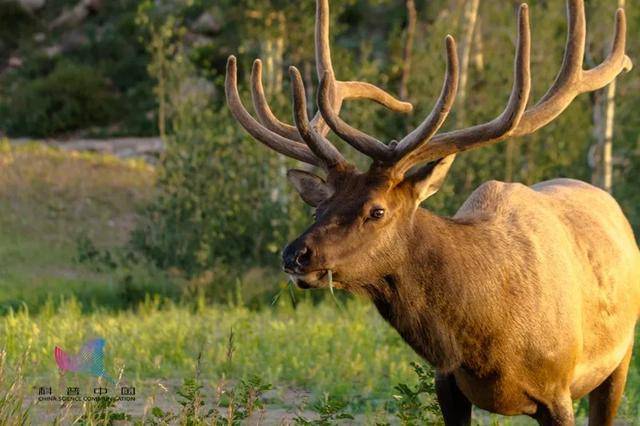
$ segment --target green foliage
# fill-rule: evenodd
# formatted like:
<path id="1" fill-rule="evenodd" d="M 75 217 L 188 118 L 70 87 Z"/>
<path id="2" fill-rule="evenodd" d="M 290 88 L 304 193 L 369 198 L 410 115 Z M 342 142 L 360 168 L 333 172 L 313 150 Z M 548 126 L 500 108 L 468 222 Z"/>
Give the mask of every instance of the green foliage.
<path id="1" fill-rule="evenodd" d="M 329 426 L 340 423 L 341 420 L 354 420 L 354 416 L 344 411 L 348 405 L 347 401 L 325 394 L 323 399 L 315 404 L 312 407 L 319 416 L 319 418 L 314 420 L 310 420 L 300 415 L 295 418 L 295 424 L 301 426 Z"/>
<path id="2" fill-rule="evenodd" d="M 155 406 L 151 409 L 151 413 L 154 418 L 147 421 L 152 425 L 161 424 L 171 424 L 175 423 L 187 426 L 203 425 L 230 426 L 238 426 L 243 424 L 254 412 L 265 408 L 261 400 L 263 394 L 271 388 L 271 384 L 265 384 L 259 376 L 254 376 L 247 380 L 241 380 L 236 386 L 220 391 L 220 396 L 214 404 L 213 408 L 206 409 L 205 404 L 207 397 L 203 392 L 204 387 L 197 376 L 193 378 L 184 379 L 182 386 L 177 390 L 178 402 L 181 407 L 180 412 L 165 411 L 161 407 Z"/>
<path id="3" fill-rule="evenodd" d="M 16 359 L 9 366 L 7 360 L 7 352 L 5 348 L 0 348 L 0 424 L 26 424 L 30 416 L 31 407 L 26 400 L 26 392 L 24 380 L 24 368 L 28 361 L 28 351 L 25 351 L 20 358 Z"/>
<path id="4" fill-rule="evenodd" d="M 428 366 L 419 364 L 415 362 L 410 362 L 417 376 L 418 382 L 415 386 L 410 386 L 404 383 L 397 384 L 393 389 L 398 393 L 393 396 L 393 401 L 387 405 L 387 409 L 394 413 L 402 425 L 412 426 L 442 423 L 441 413 L 435 395 L 434 374 L 432 368 Z"/>
<path id="5" fill-rule="evenodd" d="M 86 309 L 97 307 L 119 309 L 135 306 L 150 295 L 160 295 L 177 299 L 183 294 L 178 283 L 144 259 L 134 256 L 126 244 L 136 216 L 136 209 L 151 199 L 154 176 L 153 169 L 142 161 L 124 161 L 111 156 L 92 153 L 70 153 L 35 143 L 16 146 L 0 141 L 0 216 L 0 256 L 3 260 L 0 278 L 0 316 L 25 304 L 33 312 L 37 312 L 51 300 L 72 296 L 78 298 Z"/>
<path id="6" fill-rule="evenodd" d="M 227 415 L 226 422 L 219 423 L 226 424 L 240 425 L 257 411 L 262 410 L 265 408 L 261 399 L 264 393 L 272 388 L 272 385 L 264 382 L 260 376 L 254 375 L 246 380 L 242 380 L 231 390 L 223 394 L 224 397 L 222 402 L 228 408 L 226 409 Z M 219 418 L 223 416 L 218 414 Z"/>
<path id="7" fill-rule="evenodd" d="M 83 128 L 93 125 L 105 125 L 116 115 L 118 104 L 105 78 L 90 67 L 63 61 L 59 63 L 45 78 L 21 81 L 9 89 L 8 99 L 0 107 L 0 115 L 9 133 L 16 134 L 30 134 L 34 136 L 46 136 Z"/>
<path id="8" fill-rule="evenodd" d="M 366 401 L 386 398 L 395 382 L 410 382 L 413 375 L 409 362 L 417 357 L 369 304 L 351 301 L 342 313 L 330 302 L 315 304 L 303 298 L 295 311 L 283 298 L 277 306 L 253 311 L 241 305 L 210 305 L 178 304 L 151 297 L 131 309 L 116 311 L 102 309 L 88 310 L 73 298 L 56 304 L 52 302 L 41 308 L 38 314 L 29 313 L 23 308 L 12 311 L 0 318 L 0 347 L 7 350 L 7 364 L 11 368 L 19 364 L 21 354 L 34 347 L 23 374 L 31 380 L 57 376 L 51 356 L 54 344 L 64 348 L 78 348 L 89 336 L 102 336 L 108 343 L 108 355 L 105 359 L 107 372 L 118 371 L 126 364 L 125 378 L 138 381 L 147 390 L 149 381 L 158 380 L 170 387 L 173 382 L 194 376 L 198 354 L 202 353 L 199 378 L 208 380 L 204 384 L 228 378 L 246 379 L 247 388 L 261 388 L 251 377 L 258 375 L 264 382 L 305 389 L 320 400 L 324 391 L 337 398 L 353 401 L 352 407 L 364 408 Z M 229 363 L 229 329 L 234 330 L 232 359 Z M 250 395 L 239 388 L 232 399 L 239 401 Z"/>
<path id="9" fill-rule="evenodd" d="M 87 402 L 83 408 L 83 413 L 78 419 L 78 423 L 83 424 L 99 424 L 110 425 L 115 423 L 113 422 L 127 421 L 131 420 L 132 416 L 124 412 L 117 409 L 115 399 L 111 397 L 105 397 L 99 399 L 96 401 Z"/>
<path id="10" fill-rule="evenodd" d="M 4 1 L 0 3 L 0 20 L 3 24 L 0 28 L 0 60 L 4 61 L 8 58 L 8 53 L 18 45 L 20 39 L 29 35 L 39 27 L 36 19 L 23 8 L 19 5 L 17 1 Z"/>
<path id="11" fill-rule="evenodd" d="M 269 151 L 240 132 L 225 107 L 212 107 L 216 91 L 210 83 L 201 77 L 185 53 L 180 37 L 182 31 L 173 18 L 158 26 L 145 14 L 138 21 L 150 25 L 152 55 L 153 59 L 150 69 L 157 81 L 156 91 L 161 107 L 159 128 L 167 133 L 167 149 L 160 166 L 158 182 L 160 193 L 156 200 L 145 210 L 143 222 L 134 234 L 132 245 L 162 268 L 177 268 L 189 277 L 196 276 L 221 264 L 275 264 L 280 249 L 291 235 L 301 216 L 300 204 L 291 202 L 293 196 L 284 179 L 287 161 L 272 155 Z"/>
<path id="12" fill-rule="evenodd" d="M 187 418 L 185 423 L 190 424 L 197 424 L 194 418 L 199 417 L 201 409 L 204 404 L 202 393 L 202 385 L 198 383 L 197 378 L 190 378 L 184 380 L 182 387 L 176 392 L 179 397 L 178 402 L 182 407 L 182 415 Z M 210 417 L 211 413 L 207 413 L 204 417 Z M 165 414 L 165 420 L 166 418 L 166 412 Z"/>
<path id="13" fill-rule="evenodd" d="M 0 2 L 0 20 L 5 23 L 0 30 L 0 60 L 3 64 L 0 76 L 0 128 L 12 136 L 38 136 L 51 137 L 70 132 L 82 131 L 97 135 L 111 134 L 144 135 L 153 133 L 153 111 L 155 103 L 151 89 L 151 80 L 146 71 L 148 58 L 144 45 L 140 41 L 139 30 L 135 23 L 137 4 L 131 1 L 103 2 L 97 14 L 89 14 L 78 28 L 52 28 L 48 25 L 65 10 L 75 6 L 77 2 L 62 0 L 48 0 L 44 8 L 29 13 L 15 1 Z M 6 68 L 6 61 L 10 56 L 22 65 Z"/>

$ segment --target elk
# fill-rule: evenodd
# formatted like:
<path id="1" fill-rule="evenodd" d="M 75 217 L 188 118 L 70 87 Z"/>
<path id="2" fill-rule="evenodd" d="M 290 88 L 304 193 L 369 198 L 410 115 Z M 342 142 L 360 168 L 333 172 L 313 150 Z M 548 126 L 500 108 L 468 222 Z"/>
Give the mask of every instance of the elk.
<path id="1" fill-rule="evenodd" d="M 325 177 L 304 170 L 289 170 L 288 177 L 305 202 L 316 208 L 314 224 L 283 250 L 283 268 L 301 288 L 323 288 L 331 285 L 370 298 L 382 316 L 418 354 L 435 367 L 437 396 L 446 425 L 470 425 L 472 405 L 503 415 L 529 415 L 543 425 L 574 425 L 573 400 L 589 395 L 589 425 L 612 425 L 623 393 L 634 340 L 634 329 L 640 314 L 640 254 L 631 227 L 615 200 L 605 191 L 572 179 L 554 179 L 528 187 L 518 183 L 486 182 L 474 191 L 452 218 L 440 217 L 419 206 L 440 188 L 457 153 L 534 132 L 559 116 L 579 94 L 601 89 L 633 65 L 625 53 L 626 21 L 622 8 L 616 14 L 613 46 L 607 58 L 595 68 L 583 70 L 586 30 L 583 0 L 567 0 L 568 34 L 562 66 L 552 86 L 536 104 L 527 109 L 530 91 L 530 30 L 527 4 L 520 5 L 517 21 L 517 41 L 512 89 L 503 113 L 491 121 L 468 128 L 438 133 L 452 107 L 458 85 L 458 62 L 455 39 L 448 35 L 445 41 L 447 66 L 443 87 L 432 111 L 417 128 L 400 140 L 385 143 L 349 125 L 338 116 L 344 100 L 369 99 L 397 112 L 410 112 L 413 106 L 366 82 L 337 80 L 332 66 L 329 42 L 329 0 L 317 0 L 315 38 L 319 112 L 309 121 L 304 84 L 296 67 L 290 67 L 295 127 L 278 120 L 268 105 L 261 82 L 261 62 L 255 60 L 251 76 L 252 98 L 258 121 L 244 107 L 237 89 L 236 57 L 228 57 L 225 93 L 233 115 L 253 138 L 282 154 L 323 170 Z M 358 171 L 326 138 L 330 130 L 373 161 L 366 172 Z"/>

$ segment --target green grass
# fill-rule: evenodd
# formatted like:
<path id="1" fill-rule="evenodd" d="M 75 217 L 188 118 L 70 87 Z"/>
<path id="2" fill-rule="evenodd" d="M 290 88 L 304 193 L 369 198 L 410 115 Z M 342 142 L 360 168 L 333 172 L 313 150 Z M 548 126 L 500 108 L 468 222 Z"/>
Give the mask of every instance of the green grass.
<path id="1" fill-rule="evenodd" d="M 152 192 L 154 171 L 146 165 L 93 154 L 70 154 L 33 144 L 16 148 L 0 142 L 0 424 L 9 410 L 13 424 L 29 409 L 29 424 L 83 418 L 80 422 L 97 423 L 87 420 L 101 409 L 92 404 L 64 405 L 36 402 L 35 386 L 52 386 L 60 395 L 69 384 L 91 387 L 96 380 L 75 374 L 59 375 L 52 355 L 55 345 L 75 353 L 86 339 L 97 336 L 106 338 L 106 367 L 109 374 L 137 388 L 138 401 L 132 405 L 120 403 L 116 409 L 132 413 L 139 421 L 154 408 L 177 413 L 184 409 L 177 393 L 184 381 L 197 375 L 203 386 L 207 409 L 225 400 L 240 380 L 256 376 L 275 387 L 262 397 L 268 412 L 266 424 L 295 414 L 320 418 L 310 407 L 317 403 L 326 408 L 336 399 L 348 402 L 346 410 L 356 415 L 357 424 L 391 419 L 386 407 L 396 394 L 395 384 L 417 382 L 410 363 L 418 358 L 367 302 L 340 297 L 341 309 L 327 293 L 324 301 L 312 292 L 296 292 L 298 303 L 295 310 L 285 290 L 275 306 L 259 301 L 269 299 L 287 284 L 267 271 L 249 270 L 234 286 L 229 286 L 227 273 L 216 271 L 188 282 L 145 266 L 99 270 L 90 264 L 78 262 L 79 242 L 89 239 L 100 249 L 122 247 L 135 223 L 137 208 L 147 202 Z M 640 426 L 640 356 L 635 352 L 620 417 Z M 476 416 L 482 424 L 533 424 L 528 420 L 507 419 L 478 412 Z M 220 284 L 217 299 L 226 302 L 214 304 L 202 297 L 202 285 Z M 586 414 L 584 401 L 578 408 L 582 417 Z"/>
<path id="2" fill-rule="evenodd" d="M 160 386 L 174 394 L 182 379 L 193 376 L 195 370 L 211 392 L 221 383 L 257 376 L 267 383 L 274 383 L 276 391 L 267 401 L 272 409 L 292 409 L 317 402 L 326 394 L 349 402 L 348 411 L 366 416 L 376 416 L 396 392 L 392 389 L 396 383 L 410 383 L 415 381 L 410 363 L 418 358 L 367 302 L 349 301 L 343 311 L 328 301 L 317 305 L 303 299 L 295 310 L 285 299 L 275 307 L 254 311 L 242 306 L 201 305 L 187 306 L 150 300 L 134 310 L 111 312 L 97 310 L 85 314 L 76 300 L 68 300 L 55 308 L 48 303 L 35 317 L 25 310 L 6 315 L 0 323 L 0 346 L 6 350 L 9 377 L 26 353 L 26 361 L 21 366 L 25 379 L 26 399 L 35 397 L 33 387 L 48 385 L 63 390 L 65 384 L 87 381 L 73 375 L 60 377 L 51 353 L 56 345 L 75 353 L 88 338 L 102 335 L 106 340 L 106 371 L 115 378 L 121 373 L 123 382 L 136 385 L 140 397 L 149 397 Z M 620 416 L 633 424 L 640 424 L 637 402 L 640 366 L 636 355 Z M 34 415 L 51 408 L 45 402 L 32 408 Z M 123 410 L 136 409 L 123 403 Z M 293 399 L 284 395 L 295 392 Z"/>
<path id="3" fill-rule="evenodd" d="M 241 378 L 257 375 L 270 382 L 303 388 L 319 395 L 325 392 L 365 405 L 372 400 L 386 398 L 394 383 L 412 378 L 410 361 L 417 360 L 416 356 L 384 322 L 369 304 L 349 302 L 347 312 L 342 313 L 330 303 L 314 304 L 302 301 L 295 310 L 286 302 L 277 307 L 254 311 L 241 306 L 207 306 L 192 308 L 170 304 L 162 308 L 151 301 L 132 311 L 83 313 L 78 303 L 70 299 L 56 308 L 45 307 L 36 317 L 24 311 L 7 315 L 0 321 L 0 346 L 7 350 L 9 365 L 16 364 L 22 355 L 29 350 L 29 363 L 23 368 L 27 377 L 54 378 L 58 374 L 52 354 L 55 345 L 76 352 L 84 341 L 94 336 L 103 336 L 107 341 L 107 370 L 114 376 L 123 367 L 127 379 L 138 381 L 164 379 L 171 382 L 194 373 L 198 354 L 202 355 L 201 374 L 212 382 L 221 378 Z M 229 336 L 233 332 L 232 356 L 229 356 Z"/>
<path id="4" fill-rule="evenodd" d="M 74 295 L 86 305 L 108 305 L 116 302 L 121 292 L 116 278 L 113 274 L 99 273 L 75 261 L 79 237 L 90 237 L 100 247 L 114 247 L 124 244 L 135 222 L 137 208 L 146 202 L 152 194 L 154 170 L 140 161 L 122 161 L 110 156 L 82 153 L 69 153 L 46 147 L 40 144 L 29 144 L 13 147 L 0 139 L 0 260 L 0 313 L 25 304 L 32 310 L 37 310 L 49 296 Z"/>

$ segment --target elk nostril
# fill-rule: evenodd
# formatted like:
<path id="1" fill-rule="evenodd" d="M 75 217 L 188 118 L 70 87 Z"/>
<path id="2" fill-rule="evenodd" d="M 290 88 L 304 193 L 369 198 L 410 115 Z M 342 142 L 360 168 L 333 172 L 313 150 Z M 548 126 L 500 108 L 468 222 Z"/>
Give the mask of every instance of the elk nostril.
<path id="1" fill-rule="evenodd" d="M 303 247 L 296 255 L 295 259 L 295 263 L 299 266 L 308 266 L 310 262 L 312 253 L 310 249 L 307 247 Z"/>

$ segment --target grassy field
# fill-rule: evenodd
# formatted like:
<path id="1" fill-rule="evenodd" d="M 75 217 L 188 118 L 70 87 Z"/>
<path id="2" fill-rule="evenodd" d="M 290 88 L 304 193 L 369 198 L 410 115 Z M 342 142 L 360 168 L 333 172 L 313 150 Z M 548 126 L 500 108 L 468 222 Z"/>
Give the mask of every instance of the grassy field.
<path id="1" fill-rule="evenodd" d="M 231 407 L 249 417 L 237 422 L 271 424 L 286 421 L 305 425 L 302 418 L 320 420 L 324 414 L 328 423 L 400 423 L 394 415 L 410 406 L 400 406 L 403 396 L 394 386 L 399 383 L 414 385 L 419 381 L 410 363 L 418 359 L 367 302 L 344 298 L 339 306 L 330 298 L 320 302 L 309 293 L 299 293 L 295 309 L 287 294 L 284 282 L 261 285 L 260 291 L 275 296 L 279 286 L 285 290 L 275 305 L 245 303 L 256 291 L 254 284 L 263 275 L 253 270 L 253 278 L 239 281 L 225 303 L 212 304 L 192 294 L 191 285 L 148 267 L 102 270 L 79 260 L 89 241 L 99 249 L 124 246 L 136 219 L 136 211 L 152 196 L 153 170 L 144 164 L 88 154 L 69 154 L 32 144 L 14 148 L 0 142 L 0 424 L 21 422 L 26 415 L 25 423 L 108 423 L 130 415 L 140 424 L 180 423 L 212 410 L 220 413 L 219 424 L 224 424 Z M 97 381 L 73 374 L 59 375 L 52 353 L 56 345 L 74 354 L 87 339 L 99 336 L 105 338 L 105 371 L 123 385 L 136 387 L 136 402 L 122 401 L 111 407 L 95 403 L 38 401 L 39 387 L 51 387 L 54 395 L 63 395 L 68 386 L 91 389 Z M 635 355 L 621 413 L 627 424 L 640 424 L 640 356 Z M 477 419 L 484 424 L 532 424 L 526 420 L 507 420 L 478 413 Z M 420 408 L 432 402 L 428 392 L 420 395 Z M 354 415 L 356 420 L 337 419 L 345 411 Z M 201 391 L 194 387 L 192 379 L 203 385 Z M 118 387 L 102 382 L 113 393 Z M 261 386 L 266 383 L 274 385 L 271 390 Z M 584 415 L 584 403 L 577 408 Z M 231 394 L 238 403 L 228 402 Z M 211 416 L 205 422 L 216 424 Z"/>

